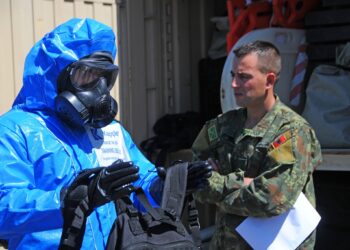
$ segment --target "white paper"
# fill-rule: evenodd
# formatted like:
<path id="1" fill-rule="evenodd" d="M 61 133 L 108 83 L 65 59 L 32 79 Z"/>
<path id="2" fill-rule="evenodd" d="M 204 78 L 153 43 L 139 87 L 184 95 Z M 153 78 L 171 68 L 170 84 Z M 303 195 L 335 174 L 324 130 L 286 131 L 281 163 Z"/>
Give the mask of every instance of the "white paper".
<path id="1" fill-rule="evenodd" d="M 260 250 L 261 249 L 278 250 L 282 249 L 286 250 L 291 249 L 296 249 L 310 234 L 317 226 L 321 218 L 320 216 L 307 199 L 303 193 L 301 193 L 293 207 L 283 214 L 268 218 L 263 218 L 249 217 L 242 222 L 236 229 L 239 233 L 250 245 L 254 249 Z"/>
<path id="2" fill-rule="evenodd" d="M 125 161 L 130 161 L 130 157 L 126 147 L 120 124 L 118 123 L 112 123 L 105 127 L 99 129 L 93 128 L 86 128 L 90 140 L 93 146 L 100 166 L 109 166 L 115 161 L 119 159 Z"/>

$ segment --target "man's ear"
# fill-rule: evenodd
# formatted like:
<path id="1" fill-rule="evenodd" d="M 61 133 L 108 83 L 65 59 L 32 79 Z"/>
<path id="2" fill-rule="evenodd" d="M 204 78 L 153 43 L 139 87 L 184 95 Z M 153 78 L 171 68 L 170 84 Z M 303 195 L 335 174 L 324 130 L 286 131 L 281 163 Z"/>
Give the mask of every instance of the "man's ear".
<path id="1" fill-rule="evenodd" d="M 267 73 L 266 76 L 266 89 L 270 89 L 273 88 L 277 80 L 277 77 L 275 73 L 271 72 L 269 73 Z"/>

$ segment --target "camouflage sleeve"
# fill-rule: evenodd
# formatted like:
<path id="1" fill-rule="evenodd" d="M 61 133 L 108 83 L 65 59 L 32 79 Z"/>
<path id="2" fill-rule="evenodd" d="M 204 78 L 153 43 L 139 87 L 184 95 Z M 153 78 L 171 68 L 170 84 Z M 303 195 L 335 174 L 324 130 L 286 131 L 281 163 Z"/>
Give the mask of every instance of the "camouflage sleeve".
<path id="1" fill-rule="evenodd" d="M 312 130 L 308 126 L 304 126 L 286 131 L 291 135 L 288 139 L 285 133 L 280 136 L 271 144 L 267 154 L 266 160 L 261 167 L 266 170 L 258 176 L 247 186 L 243 186 L 243 173 L 232 173 L 225 176 L 216 174 L 212 176 L 208 189 L 196 194 L 197 198 L 201 201 L 206 201 L 210 200 L 220 207 L 224 212 L 244 216 L 268 217 L 280 214 L 292 207 L 316 166 L 321 162 L 321 152 L 319 144 Z M 283 141 L 283 143 L 278 142 Z"/>
<path id="2" fill-rule="evenodd" d="M 212 175 L 209 180 L 209 186 L 198 191 L 194 195 L 195 199 L 203 203 L 219 204 L 226 196 L 243 187 L 243 183 L 244 173 L 243 171 L 236 171 L 235 173 L 231 173 L 227 175 L 222 175 L 214 171 Z"/>
<path id="3" fill-rule="evenodd" d="M 213 172 L 213 174 L 209 181 L 210 182 L 210 186 L 199 191 L 194 194 L 195 199 L 203 203 L 205 202 L 210 203 L 214 203 L 218 201 L 223 194 L 226 189 L 223 179 L 224 177 L 216 172 Z M 199 160 L 206 160 L 209 158 L 215 159 L 215 153 L 210 150 L 210 146 L 209 141 L 207 130 L 209 125 L 205 124 L 195 140 L 192 146 L 193 158 L 194 161 Z M 243 181 L 243 173 L 236 178 L 234 178 L 235 174 L 231 174 L 229 180 L 235 179 L 236 181 L 230 181 L 225 185 L 231 187 L 236 190 L 238 187 L 232 184 L 236 182 Z"/>
<path id="4" fill-rule="evenodd" d="M 207 187 L 198 191 L 194 195 L 195 199 L 203 203 L 215 203 L 223 199 L 226 194 L 238 189 L 243 185 L 243 181 L 244 173 L 243 171 L 232 173 L 226 176 L 221 175 L 217 172 L 214 171 L 211 178 L 209 180 L 210 185 Z M 217 158 L 214 152 L 210 150 L 208 134 L 208 123 L 202 129 L 194 142 L 192 146 L 193 156 L 193 160 L 206 160 L 210 158 L 216 159 Z"/>
<path id="5" fill-rule="evenodd" d="M 194 142 L 192 146 L 193 158 L 194 161 L 199 160 L 206 160 L 210 157 L 209 140 L 207 134 L 207 125 L 205 124 L 199 133 Z"/>

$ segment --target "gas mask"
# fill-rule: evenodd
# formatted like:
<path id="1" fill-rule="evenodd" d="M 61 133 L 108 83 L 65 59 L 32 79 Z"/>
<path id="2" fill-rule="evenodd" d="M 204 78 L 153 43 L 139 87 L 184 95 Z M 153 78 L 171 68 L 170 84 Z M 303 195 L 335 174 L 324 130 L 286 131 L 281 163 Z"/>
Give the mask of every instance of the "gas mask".
<path id="1" fill-rule="evenodd" d="M 109 52 L 96 52 L 75 62 L 66 67 L 60 74 L 57 80 L 58 95 L 55 100 L 56 111 L 61 118 L 68 123 L 74 126 L 82 126 L 87 125 L 96 128 L 101 128 L 111 123 L 117 113 L 117 102 L 111 97 L 110 92 L 115 82 L 118 72 L 118 67 L 113 64 L 113 60 Z"/>

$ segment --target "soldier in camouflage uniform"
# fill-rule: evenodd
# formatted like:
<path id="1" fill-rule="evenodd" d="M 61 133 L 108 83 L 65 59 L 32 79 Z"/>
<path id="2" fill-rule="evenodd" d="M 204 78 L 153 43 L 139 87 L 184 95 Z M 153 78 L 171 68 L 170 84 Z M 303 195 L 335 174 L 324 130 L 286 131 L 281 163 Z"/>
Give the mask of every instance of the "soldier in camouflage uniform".
<path id="1" fill-rule="evenodd" d="M 282 214 L 292 207 L 301 192 L 303 192 L 313 206 L 315 206 L 315 197 L 312 173 L 321 161 L 321 152 L 319 143 L 312 128 L 304 119 L 282 103 L 274 93 L 273 88 L 277 80 L 281 67 L 281 60 L 278 50 L 270 43 L 258 41 L 243 46 L 235 51 L 232 74 L 233 78 L 232 86 L 234 90 L 237 104 L 243 108 L 227 112 L 206 123 L 196 139 L 192 147 L 195 159 L 215 159 L 218 167 L 209 180 L 210 185 L 194 195 L 198 201 L 216 204 L 216 230 L 210 244 L 210 249 L 250 249 L 248 243 L 234 230 L 247 216 L 262 217 L 269 217 Z M 298 249 L 313 249 L 315 238 L 315 231 L 300 245 Z"/>

